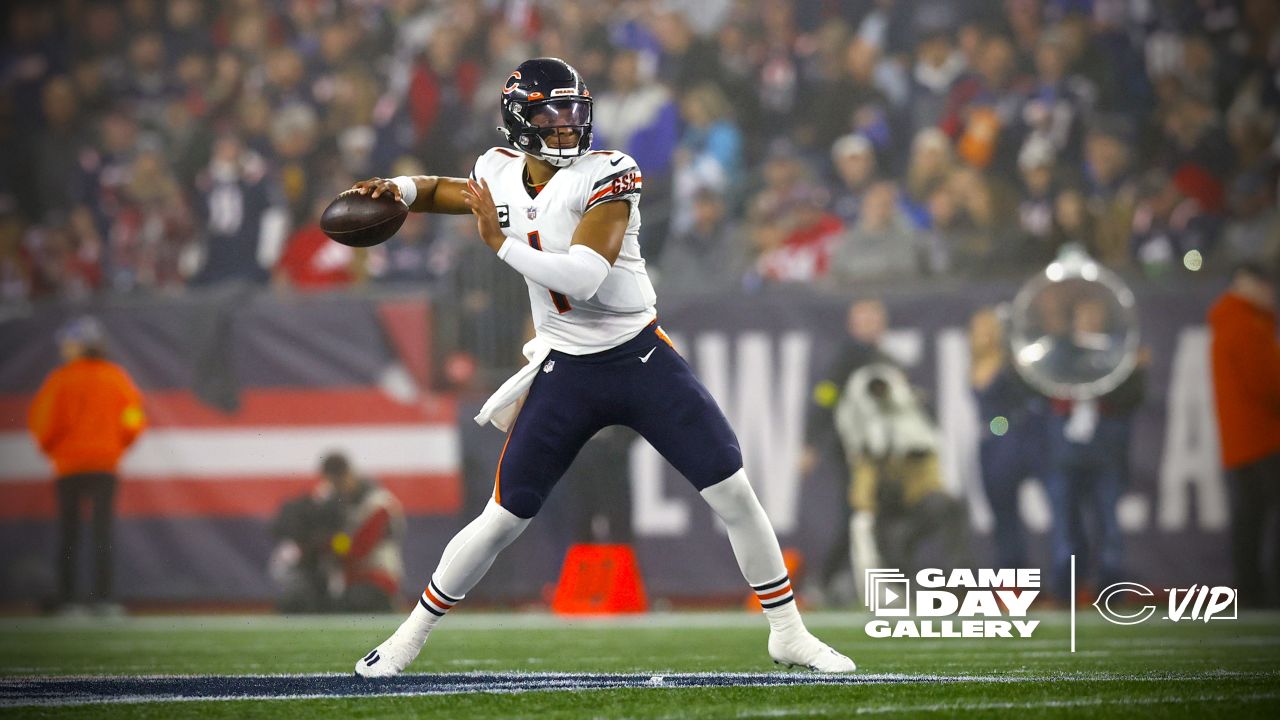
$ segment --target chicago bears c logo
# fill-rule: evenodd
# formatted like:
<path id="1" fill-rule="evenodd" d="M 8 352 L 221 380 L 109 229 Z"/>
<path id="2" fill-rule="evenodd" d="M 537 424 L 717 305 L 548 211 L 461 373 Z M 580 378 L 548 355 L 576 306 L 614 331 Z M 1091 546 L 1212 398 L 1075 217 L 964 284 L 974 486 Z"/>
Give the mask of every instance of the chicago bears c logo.
<path id="1" fill-rule="evenodd" d="M 503 91 L 504 94 L 509 94 L 516 91 L 519 87 L 518 82 L 521 78 L 521 73 L 518 71 L 514 71 L 508 80 Z"/>

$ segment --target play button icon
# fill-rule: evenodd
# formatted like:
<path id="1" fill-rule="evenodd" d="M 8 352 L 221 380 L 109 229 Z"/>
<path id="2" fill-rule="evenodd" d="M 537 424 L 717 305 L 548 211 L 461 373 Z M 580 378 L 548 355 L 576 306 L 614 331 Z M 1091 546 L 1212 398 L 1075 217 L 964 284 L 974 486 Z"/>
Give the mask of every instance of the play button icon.
<path id="1" fill-rule="evenodd" d="M 865 574 L 865 604 L 876 616 L 892 616 L 903 617 L 910 616 L 911 608 L 910 594 L 911 588 L 909 579 L 897 569 L 868 569 Z"/>

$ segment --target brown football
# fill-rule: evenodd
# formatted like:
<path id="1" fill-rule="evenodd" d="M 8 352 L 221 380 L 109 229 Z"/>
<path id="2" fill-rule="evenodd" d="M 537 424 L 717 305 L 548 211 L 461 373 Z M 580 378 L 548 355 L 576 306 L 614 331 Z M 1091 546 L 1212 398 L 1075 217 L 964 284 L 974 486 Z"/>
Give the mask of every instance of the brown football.
<path id="1" fill-rule="evenodd" d="M 408 213 L 408 208 L 389 193 L 384 193 L 376 199 L 352 189 L 339 194 L 324 211 L 320 220 L 320 227 L 325 234 L 336 242 L 355 247 L 369 247 L 384 242 L 395 234 L 403 224 Z"/>

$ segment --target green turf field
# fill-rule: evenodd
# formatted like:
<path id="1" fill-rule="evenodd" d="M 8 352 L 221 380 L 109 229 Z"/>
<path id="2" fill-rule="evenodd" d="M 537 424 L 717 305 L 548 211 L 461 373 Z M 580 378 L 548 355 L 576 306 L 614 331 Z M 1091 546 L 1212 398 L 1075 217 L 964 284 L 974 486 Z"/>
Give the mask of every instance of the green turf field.
<path id="1" fill-rule="evenodd" d="M 271 618 L 230 616 L 121 619 L 0 619 L 0 717 L 147 718 L 194 717 L 241 718 L 393 717 L 472 718 L 754 718 L 939 717 L 965 714 L 980 717 L 1280 717 L 1280 615 L 1245 614 L 1237 621 L 1167 623 L 1154 620 L 1131 628 L 1107 624 L 1088 608 L 1080 613 L 1076 654 L 1068 653 L 1068 616 L 1038 613 L 1044 624 L 1030 640 L 870 639 L 861 628 L 868 616 L 852 613 L 810 613 L 810 629 L 855 659 L 868 684 L 836 686 L 581 690 L 286 700 L 235 700 L 13 707 L 13 683 L 22 677 L 64 675 L 231 675 L 305 673 L 350 673 L 354 662 L 395 627 L 400 617 Z M 410 671 L 416 673 L 567 672 L 660 674 L 682 672 L 774 672 L 765 652 L 766 627 L 761 617 L 745 613 L 656 614 L 617 620 L 567 622 L 547 615 L 459 613 L 442 623 Z M 956 683 L 923 676 L 961 678 Z"/>

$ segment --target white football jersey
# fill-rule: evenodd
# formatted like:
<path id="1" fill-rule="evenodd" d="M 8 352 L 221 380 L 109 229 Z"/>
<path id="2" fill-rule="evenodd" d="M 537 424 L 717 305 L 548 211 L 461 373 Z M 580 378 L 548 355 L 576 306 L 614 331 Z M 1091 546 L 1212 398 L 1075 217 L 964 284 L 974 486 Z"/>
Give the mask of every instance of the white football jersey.
<path id="1" fill-rule="evenodd" d="M 640 253 L 638 234 L 641 222 L 638 206 L 643 178 L 633 158 L 617 151 L 592 151 L 569 166 L 558 170 L 535 198 L 530 197 L 523 180 L 524 154 L 495 146 L 478 158 L 471 177 L 486 180 L 498 211 L 498 220 L 506 236 L 545 252 L 568 253 L 574 232 L 586 211 L 608 201 L 627 201 L 630 205 L 630 218 L 620 253 L 596 295 L 584 301 L 569 298 L 527 279 L 533 319 L 537 334 L 555 350 L 578 356 L 610 349 L 631 338 L 656 318 L 656 296 Z"/>

